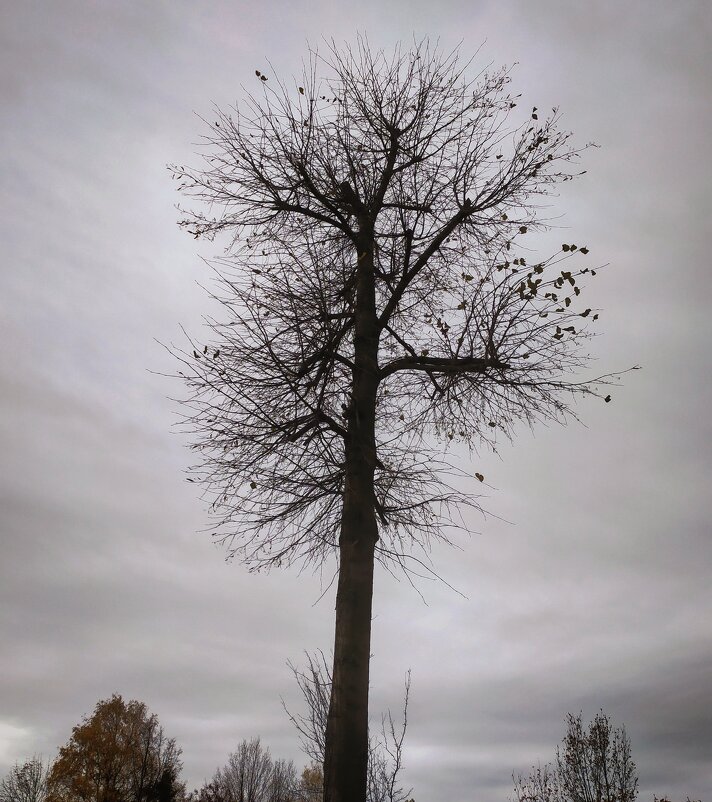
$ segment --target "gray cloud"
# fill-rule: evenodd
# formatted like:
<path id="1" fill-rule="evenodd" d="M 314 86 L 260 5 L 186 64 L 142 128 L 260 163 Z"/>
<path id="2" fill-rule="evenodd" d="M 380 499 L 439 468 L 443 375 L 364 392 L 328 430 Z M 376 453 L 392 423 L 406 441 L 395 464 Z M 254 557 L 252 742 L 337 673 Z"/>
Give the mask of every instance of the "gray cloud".
<path id="1" fill-rule="evenodd" d="M 0 448 L 2 560 L 0 567 L 0 771 L 36 750 L 52 755 L 84 713 L 113 692 L 145 700 L 183 747 L 189 785 L 203 781 L 241 739 L 259 733 L 276 754 L 303 760 L 280 703 L 299 704 L 285 661 L 331 643 L 333 588 L 316 604 L 331 574 L 249 575 L 210 543 L 204 506 L 182 475 L 191 458 L 174 427 L 178 386 L 153 372 L 171 372 L 171 360 L 155 341 L 180 341 L 179 322 L 196 333 L 209 306 L 196 281 L 207 280 L 198 256 L 212 253 L 175 230 L 174 190 L 163 165 L 192 160 L 203 114 L 236 101 L 268 58 L 281 73 L 299 71 L 307 40 L 354 38 L 354 18 L 376 46 L 429 34 L 469 55 L 482 45 L 476 64 L 519 62 L 513 84 L 533 106 L 559 105 L 580 141 L 600 144 L 583 158 L 589 175 L 565 188 L 552 210 L 557 228 L 539 241 L 542 249 L 572 239 L 589 244 L 592 259 L 610 263 L 591 291 L 605 312 L 595 350 L 601 372 L 641 363 L 645 370 L 627 375 L 610 405 L 581 404 L 582 425 L 522 431 L 514 444 L 473 459 L 491 517 L 467 519 L 474 533 L 461 539 L 462 551 L 434 550 L 433 565 L 465 598 L 437 583 L 420 580 L 426 606 L 408 584 L 379 573 L 375 605 L 372 709 L 398 708 L 404 671 L 414 671 L 406 770 L 418 800 L 505 799 L 513 772 L 552 757 L 568 711 L 593 715 L 601 706 L 629 730 L 641 777 L 641 796 L 707 797 L 712 786 L 709 661 L 712 657 L 709 506 L 711 384 L 708 246 L 710 163 L 707 155 L 711 18 L 708 3 L 610 2 L 359 3 L 358 12 L 343 4 L 293 4 L 77 3 L 18 2 L 5 10 L 0 51 L 1 139 L 5 161 L 0 199 L 4 262 L 0 277 Z"/>

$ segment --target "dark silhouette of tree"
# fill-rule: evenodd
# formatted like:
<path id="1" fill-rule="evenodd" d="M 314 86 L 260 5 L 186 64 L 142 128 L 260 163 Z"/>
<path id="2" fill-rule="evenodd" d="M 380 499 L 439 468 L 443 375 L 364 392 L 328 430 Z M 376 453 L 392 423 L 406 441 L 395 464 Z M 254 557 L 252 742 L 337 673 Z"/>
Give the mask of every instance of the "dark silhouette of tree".
<path id="1" fill-rule="evenodd" d="M 297 802 L 295 790 L 297 786 L 297 776 L 296 769 L 293 762 L 282 759 L 278 759 L 273 762 L 271 777 L 265 802 Z"/>
<path id="2" fill-rule="evenodd" d="M 557 752 L 555 763 L 534 767 L 527 778 L 520 776 L 514 778 L 516 802 L 634 802 L 637 796 L 638 780 L 635 764 L 632 760 L 630 742 L 624 727 L 614 728 L 608 716 L 600 710 L 586 730 L 581 716 L 567 715 L 567 731 Z"/>
<path id="3" fill-rule="evenodd" d="M 145 704 L 134 700 L 125 703 L 120 695 L 114 695 L 109 699 L 98 702 L 92 715 L 74 728 L 70 740 L 62 747 L 49 775 L 47 802 L 171 802 L 183 795 L 183 786 L 177 781 L 183 764 L 180 760 L 181 750 L 177 747 L 174 739 L 166 738 L 156 716 L 149 714 Z"/>
<path id="4" fill-rule="evenodd" d="M 212 333 L 180 354 L 191 393 L 185 417 L 203 461 L 197 475 L 212 498 L 218 536 L 253 569 L 297 561 L 317 563 L 336 554 L 338 565 L 333 680 L 326 736 L 325 799 L 329 802 L 363 802 L 366 793 L 368 746 L 368 687 L 374 562 L 408 567 L 412 546 L 427 548 L 433 538 L 447 539 L 452 505 L 472 503 L 472 486 L 458 491 L 437 442 L 491 443 L 512 435 L 517 421 L 565 420 L 572 396 L 599 393 L 599 384 L 577 378 L 576 371 L 587 361 L 583 345 L 598 314 L 581 303 L 582 284 L 597 272 L 585 266 L 588 249 L 568 243 L 546 260 L 533 259 L 525 243 L 530 232 L 546 227 L 541 204 L 549 191 L 575 175 L 578 151 L 559 127 L 559 115 L 527 110 L 518 124 L 507 122 L 518 101 L 509 93 L 506 69 L 469 80 L 457 54 L 444 55 L 425 42 L 391 53 L 373 52 L 362 38 L 353 49 L 331 47 L 326 57 L 313 55 L 300 83 L 287 84 L 257 69 L 258 92 L 247 96 L 240 110 L 215 111 L 204 137 L 204 166 L 172 168 L 181 190 L 206 206 L 185 213 L 181 223 L 194 237 L 227 235 L 227 252 L 214 264 L 222 319 L 208 321 Z"/>
<path id="5" fill-rule="evenodd" d="M 50 764 L 44 762 L 41 756 L 36 755 L 21 764 L 17 763 L 10 769 L 8 773 L 0 782 L 0 802 L 44 802 L 47 794 L 47 781 L 50 768 Z"/>
<path id="6" fill-rule="evenodd" d="M 236 750 L 230 755 L 226 766 L 216 772 L 215 779 L 224 790 L 226 798 L 232 802 L 262 802 L 266 794 L 270 779 L 272 767 L 272 761 L 268 750 L 263 748 L 258 737 L 249 741 L 242 741 Z"/>
<path id="7" fill-rule="evenodd" d="M 163 769 L 160 775 L 152 787 L 148 790 L 147 799 L 151 802 L 176 802 L 183 798 L 184 786 L 177 779 L 176 773 L 174 768 L 169 766 Z"/>
<path id="8" fill-rule="evenodd" d="M 304 713 L 292 713 L 283 701 L 283 706 L 287 715 L 299 734 L 302 749 L 315 766 L 323 766 L 325 750 L 325 738 L 331 692 L 331 674 L 329 666 L 323 652 L 316 654 L 306 653 L 307 665 L 303 670 L 289 663 L 288 664 L 300 690 L 306 709 Z"/>
<path id="9" fill-rule="evenodd" d="M 573 802 L 598 802 L 602 800 L 613 802 L 634 802 L 637 792 L 638 781 L 635 763 L 632 761 L 630 741 L 624 727 L 614 728 L 608 716 L 600 710 L 586 730 L 582 721 L 582 714 L 567 716 L 567 731 L 561 746 L 557 751 L 557 769 L 563 794 Z"/>

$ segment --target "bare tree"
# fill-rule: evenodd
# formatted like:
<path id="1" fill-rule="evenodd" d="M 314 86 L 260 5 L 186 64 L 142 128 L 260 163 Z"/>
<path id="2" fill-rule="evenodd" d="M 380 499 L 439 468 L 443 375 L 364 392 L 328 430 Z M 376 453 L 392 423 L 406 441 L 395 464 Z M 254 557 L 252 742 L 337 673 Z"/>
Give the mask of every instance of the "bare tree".
<path id="1" fill-rule="evenodd" d="M 569 714 L 567 718 L 567 732 L 561 746 L 557 751 L 556 763 L 562 795 L 571 802 L 634 802 L 637 795 L 638 778 L 635 764 L 632 759 L 630 741 L 624 727 L 614 728 L 609 718 L 603 711 L 599 711 L 586 731 L 583 724 L 582 715 L 574 716 Z"/>
<path id="2" fill-rule="evenodd" d="M 256 69 L 260 90 L 247 96 L 240 110 L 217 111 L 206 124 L 203 167 L 173 167 L 180 189 L 207 206 L 183 213 L 182 225 L 196 237 L 227 234 L 226 254 L 214 263 L 222 318 L 209 320 L 209 342 L 194 342 L 181 356 L 191 395 L 185 416 L 203 460 L 197 474 L 213 500 L 217 535 L 253 569 L 297 561 L 317 563 L 336 554 L 338 565 L 333 681 L 325 741 L 325 799 L 329 802 L 363 802 L 366 792 L 368 749 L 368 688 L 374 561 L 407 566 L 413 545 L 427 550 L 432 538 L 447 538 L 453 504 L 471 503 L 471 491 L 452 488 L 452 472 L 437 442 L 462 441 L 470 446 L 512 435 L 517 421 L 565 420 L 573 395 L 598 393 L 600 384 L 576 378 L 587 357 L 583 345 L 598 314 L 581 304 L 582 283 L 596 271 L 584 266 L 587 248 L 566 243 L 556 255 L 540 261 L 523 245 L 529 232 L 546 227 L 541 202 L 552 188 L 574 176 L 579 152 L 559 126 L 557 110 L 544 119 L 535 107 L 517 123 L 507 122 L 518 102 L 509 92 L 507 70 L 466 78 L 469 66 L 423 42 L 389 54 L 371 51 L 363 38 L 355 46 L 312 55 L 300 82 L 286 83 Z"/>
<path id="3" fill-rule="evenodd" d="M 299 734 L 302 749 L 315 765 L 323 766 L 325 751 L 325 737 L 331 692 L 331 672 L 323 651 L 313 655 L 306 652 L 307 666 L 301 670 L 290 663 L 288 663 L 299 688 L 306 708 L 306 713 L 293 714 L 282 700 L 283 708 Z"/>
<path id="4" fill-rule="evenodd" d="M 539 765 L 531 769 L 529 775 L 513 775 L 514 789 L 514 801 L 519 802 L 563 802 L 560 790 L 559 779 L 555 768 L 549 764 Z"/>
<path id="5" fill-rule="evenodd" d="M 272 759 L 269 748 L 263 747 L 259 738 L 243 740 L 229 757 L 226 765 L 216 771 L 212 779 L 193 794 L 193 798 L 201 802 L 294 802 L 298 782 L 296 769 L 292 761 Z"/>
<path id="6" fill-rule="evenodd" d="M 44 802 L 47 795 L 47 784 L 50 767 L 49 761 L 45 762 L 41 756 L 36 755 L 21 764 L 17 762 L 0 782 L 0 802 Z"/>
<path id="7" fill-rule="evenodd" d="M 381 716 L 380 731 L 376 736 L 369 733 L 366 802 L 406 802 L 411 791 L 405 792 L 398 782 L 403 766 L 403 748 L 407 727 L 407 716 L 410 688 L 410 671 L 407 672 L 405 682 L 402 719 L 402 724 L 397 727 L 390 710 Z M 303 750 L 316 766 L 323 766 L 326 746 L 326 732 L 331 694 L 331 676 L 328 663 L 323 652 L 313 655 L 306 652 L 307 666 L 302 671 L 291 664 L 289 665 L 300 689 L 306 708 L 306 713 L 294 714 L 283 704 L 285 711 L 299 733 Z"/>
<path id="8" fill-rule="evenodd" d="M 223 797 L 230 802 L 265 802 L 269 788 L 273 765 L 269 750 L 262 747 L 259 737 L 249 741 L 245 740 L 240 743 L 235 751 L 229 757 L 226 766 L 217 771 L 214 778 L 215 782 L 223 791 Z"/>
<path id="9" fill-rule="evenodd" d="M 269 785 L 267 794 L 265 798 L 265 802 L 296 802 L 297 774 L 295 766 L 291 760 L 287 761 L 282 759 L 278 759 L 273 762 Z"/>
<path id="10" fill-rule="evenodd" d="M 533 768 L 528 777 L 514 777 L 515 802 L 635 802 L 638 786 L 636 766 L 632 759 L 630 742 L 624 727 L 614 728 L 608 716 L 600 710 L 586 730 L 581 716 L 567 715 L 567 730 L 561 745 L 557 750 L 555 763 Z"/>
<path id="11" fill-rule="evenodd" d="M 367 802 L 408 802 L 412 789 L 406 791 L 399 783 L 400 774 L 403 767 L 403 748 L 407 727 L 407 715 L 410 687 L 410 671 L 408 671 L 405 683 L 402 724 L 397 728 L 390 710 L 381 716 L 380 734 L 369 739 L 369 746 L 367 780 Z"/>

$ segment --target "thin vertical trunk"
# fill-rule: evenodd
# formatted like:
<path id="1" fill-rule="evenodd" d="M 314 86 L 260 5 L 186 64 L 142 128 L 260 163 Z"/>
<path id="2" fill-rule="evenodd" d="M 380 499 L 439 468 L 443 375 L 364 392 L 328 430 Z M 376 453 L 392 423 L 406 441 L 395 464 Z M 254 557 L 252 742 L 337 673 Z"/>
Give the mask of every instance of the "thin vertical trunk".
<path id="1" fill-rule="evenodd" d="M 375 546 L 378 536 L 374 505 L 374 475 L 376 460 L 375 431 L 375 408 L 378 383 L 378 335 L 375 304 L 372 233 L 363 229 L 359 246 L 356 293 L 353 385 L 349 410 L 342 520 L 339 545 L 340 559 L 336 606 L 334 657 L 331 698 L 326 733 L 324 776 L 324 802 L 365 802 L 368 752 L 368 702 L 370 647 Z"/>

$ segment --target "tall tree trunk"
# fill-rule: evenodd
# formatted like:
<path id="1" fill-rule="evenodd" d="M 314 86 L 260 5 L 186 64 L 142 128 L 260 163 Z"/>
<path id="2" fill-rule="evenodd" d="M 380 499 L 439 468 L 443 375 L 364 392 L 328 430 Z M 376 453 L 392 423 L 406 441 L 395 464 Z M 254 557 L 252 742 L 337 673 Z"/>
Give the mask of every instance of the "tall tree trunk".
<path id="1" fill-rule="evenodd" d="M 340 559 L 336 606 L 335 638 L 331 696 L 326 734 L 324 776 L 324 802 L 365 802 L 366 794 L 368 747 L 368 702 L 370 647 L 375 547 L 378 537 L 374 500 L 374 475 L 376 460 L 375 431 L 375 409 L 378 384 L 378 333 L 376 317 L 373 265 L 372 234 L 365 234 L 359 244 L 355 313 L 354 367 L 347 442 L 342 520 L 339 545 Z"/>

